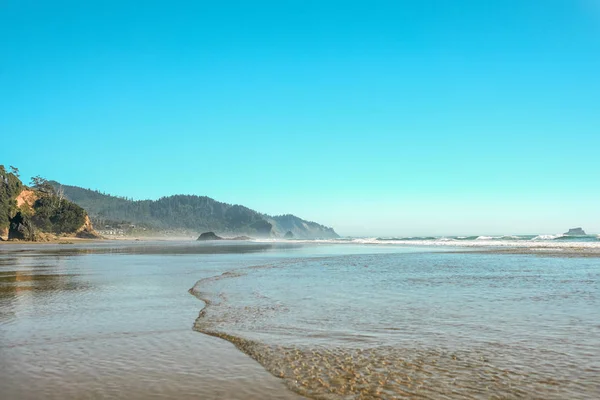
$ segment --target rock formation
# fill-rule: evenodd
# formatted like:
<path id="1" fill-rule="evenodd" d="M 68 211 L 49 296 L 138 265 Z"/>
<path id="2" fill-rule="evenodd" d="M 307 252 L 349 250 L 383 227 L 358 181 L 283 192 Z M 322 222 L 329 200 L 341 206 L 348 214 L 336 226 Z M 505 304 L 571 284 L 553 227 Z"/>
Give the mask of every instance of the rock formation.
<path id="1" fill-rule="evenodd" d="M 98 239 L 102 238 L 94 229 L 90 219 L 88 215 L 86 215 L 84 224 L 75 232 L 75 236 L 78 238 L 87 239 Z"/>
<path id="2" fill-rule="evenodd" d="M 218 236 L 213 232 L 204 232 L 206 233 L 202 233 L 197 239 L 199 241 L 206 241 L 219 240 L 223 240 L 223 238 Z"/>
<path id="3" fill-rule="evenodd" d="M 272 223 L 274 234 L 278 237 L 285 237 L 285 233 L 290 232 L 295 236 L 292 237 L 299 239 L 329 239 L 339 237 L 333 229 L 311 221 L 304 220 L 293 215 L 287 214 L 288 215 L 283 215 L 271 217 L 266 216 L 267 220 Z"/>
<path id="4" fill-rule="evenodd" d="M 580 227 L 576 227 L 578 228 L 573 228 L 569 229 L 569 231 L 565 233 L 565 235 L 572 236 L 586 236 L 586 234 L 584 230 Z"/>
<path id="5" fill-rule="evenodd" d="M 31 241 L 35 240 L 35 229 L 33 224 L 29 218 L 20 212 L 18 212 L 10 221 L 10 225 L 8 235 L 8 240 L 26 240 Z"/>
<path id="6" fill-rule="evenodd" d="M 284 236 L 285 239 L 290 239 L 294 238 L 294 234 L 290 231 L 287 231 Z"/>

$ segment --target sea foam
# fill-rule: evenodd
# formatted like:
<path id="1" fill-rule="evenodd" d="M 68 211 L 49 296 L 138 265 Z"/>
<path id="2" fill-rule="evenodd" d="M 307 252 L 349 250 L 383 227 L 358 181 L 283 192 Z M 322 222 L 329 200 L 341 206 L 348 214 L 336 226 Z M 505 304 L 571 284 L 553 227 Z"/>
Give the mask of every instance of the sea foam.
<path id="1" fill-rule="evenodd" d="M 295 239 L 290 242 L 297 243 L 343 244 L 367 245 L 387 245 L 410 246 L 442 246 L 467 247 L 505 248 L 509 247 L 526 248 L 581 248 L 600 249 L 600 235 L 589 235 L 581 237 L 568 236 L 563 234 L 553 235 L 535 235 L 471 236 L 416 237 L 388 238 L 377 237 L 365 238 L 354 238 L 350 237 L 335 239 Z M 281 242 L 283 239 L 258 239 L 259 242 Z"/>

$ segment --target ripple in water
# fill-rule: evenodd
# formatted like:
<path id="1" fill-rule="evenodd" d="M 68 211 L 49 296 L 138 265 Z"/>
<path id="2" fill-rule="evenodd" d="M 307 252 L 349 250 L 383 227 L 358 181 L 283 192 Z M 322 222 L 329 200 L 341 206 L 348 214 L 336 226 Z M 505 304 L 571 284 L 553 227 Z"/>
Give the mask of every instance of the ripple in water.
<path id="1" fill-rule="evenodd" d="M 537 398 L 544 399 L 591 399 L 600 396 L 600 329 L 599 318 L 600 268 L 596 259 L 563 259 L 522 256 L 467 254 L 380 254 L 303 260 L 240 270 L 198 282 L 191 291 L 208 304 L 195 323 L 196 330 L 229 340 L 300 394 L 319 399 L 427 398 L 436 399 L 474 398 L 497 399 Z"/>

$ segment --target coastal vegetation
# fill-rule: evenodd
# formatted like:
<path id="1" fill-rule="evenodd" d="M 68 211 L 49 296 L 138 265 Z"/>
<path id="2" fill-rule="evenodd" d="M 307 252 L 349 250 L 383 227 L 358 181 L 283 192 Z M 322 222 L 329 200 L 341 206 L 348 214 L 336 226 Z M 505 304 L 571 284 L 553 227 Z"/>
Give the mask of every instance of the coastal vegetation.
<path id="1" fill-rule="evenodd" d="M 333 229 L 314 222 L 307 221 L 293 215 L 273 216 L 263 214 L 244 206 L 223 203 L 206 196 L 188 195 L 173 195 L 154 200 L 135 200 L 125 197 L 113 196 L 96 190 L 86 189 L 77 186 L 63 185 L 51 180 L 50 184 L 57 190 L 63 190 L 65 197 L 82 207 L 89 213 L 93 223 L 100 229 L 113 230 L 117 228 L 124 232 L 142 229 L 148 234 L 180 230 L 190 232 L 200 232 L 211 231 L 223 234 L 246 234 L 257 237 L 283 237 L 286 232 L 291 231 L 296 238 L 334 238 L 338 236 Z"/>
<path id="2" fill-rule="evenodd" d="M 256 237 L 333 238 L 339 237 L 333 229 L 289 214 L 278 216 L 263 214 L 244 206 L 223 203 L 206 196 L 188 195 L 173 195 L 154 200 L 134 200 L 130 198 L 113 196 L 93 190 L 61 184 L 55 181 L 49 181 L 40 176 L 33 177 L 27 186 L 20 179 L 19 170 L 11 165 L 8 170 L 0 164 L 0 238 L 27 240 L 45 240 L 54 235 L 70 235 L 84 237 L 98 237 L 91 223 L 110 234 L 117 232 L 123 235 L 166 235 L 184 232 L 196 232 L 213 231 L 221 234 L 248 235 Z"/>
<path id="3" fill-rule="evenodd" d="M 4 166 L 0 164 L 0 236 L 9 239 L 32 240 L 46 240 L 51 239 L 53 235 L 72 235 L 88 237 L 97 237 L 92 227 L 86 212 L 82 207 L 66 199 L 62 190 L 53 186 L 45 179 L 39 176 L 33 177 L 29 186 L 24 185 L 20 179 L 18 169 L 11 166 L 8 172 Z"/>
<path id="4" fill-rule="evenodd" d="M 57 234 L 64 233 L 73 233 L 84 224 L 86 215 L 85 210 L 79 206 L 73 203 L 52 194 L 42 193 L 33 205 L 34 212 L 31 218 L 35 226 L 46 232 L 52 232 Z"/>

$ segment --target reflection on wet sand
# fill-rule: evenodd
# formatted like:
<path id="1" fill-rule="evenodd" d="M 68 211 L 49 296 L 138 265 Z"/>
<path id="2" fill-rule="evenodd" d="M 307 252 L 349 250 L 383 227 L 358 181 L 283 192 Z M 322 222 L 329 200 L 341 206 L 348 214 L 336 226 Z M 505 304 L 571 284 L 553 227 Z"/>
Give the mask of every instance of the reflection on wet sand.
<path id="1" fill-rule="evenodd" d="M 1 400 L 106 398 L 117 399 L 183 398 L 228 399 L 297 399 L 301 397 L 285 389 L 280 381 L 270 375 L 258 364 L 225 341 L 196 333 L 190 327 L 202 304 L 186 292 L 189 286 L 200 277 L 216 273 L 239 261 L 237 253 L 257 257 L 270 250 L 270 246 L 251 246 L 240 249 L 230 257 L 226 247 L 212 248 L 193 244 L 139 245 L 128 243 L 112 243 L 84 247 L 80 245 L 17 245 L 3 244 L 0 248 L 0 391 Z"/>
<path id="2" fill-rule="evenodd" d="M 590 258 L 542 258 L 522 255 L 436 253 L 420 250 L 358 246 L 327 247 L 252 243 L 205 245 L 187 243 L 108 243 L 89 245 L 0 246 L 0 391 L 2 399 L 157 398 L 248 399 L 299 399 L 283 384 L 300 394 L 323 399 L 420 398 L 499 398 L 587 399 L 600 393 L 598 354 L 600 341 L 597 309 L 600 278 L 597 262 Z M 207 302 L 198 319 L 203 304 L 186 291 L 196 281 L 192 292 Z M 236 350 L 234 345 L 260 363 Z"/>
<path id="3" fill-rule="evenodd" d="M 38 269 L 37 272 L 33 271 L 24 272 L 16 271 L 9 273 L 0 273 L 0 296 L 8 295 L 12 292 L 17 293 L 24 291 L 38 291 L 69 290 L 87 289 L 86 284 L 77 280 L 75 275 L 43 274 L 38 273 L 43 271 Z M 43 265 L 37 268 L 44 268 Z"/>
<path id="4" fill-rule="evenodd" d="M 261 253 L 275 251 L 283 251 L 302 248 L 305 244 L 297 243 L 282 243 L 232 242 L 228 241 L 210 242 L 127 242 L 120 243 L 110 242 L 93 242 L 86 246 L 76 245 L 53 245 L 4 244 L 0 250 L 9 249 L 13 255 L 21 257 L 45 255 L 69 256 L 91 254 L 143 254 L 160 255 L 177 254 L 181 255 L 190 254 L 242 254 Z"/>

